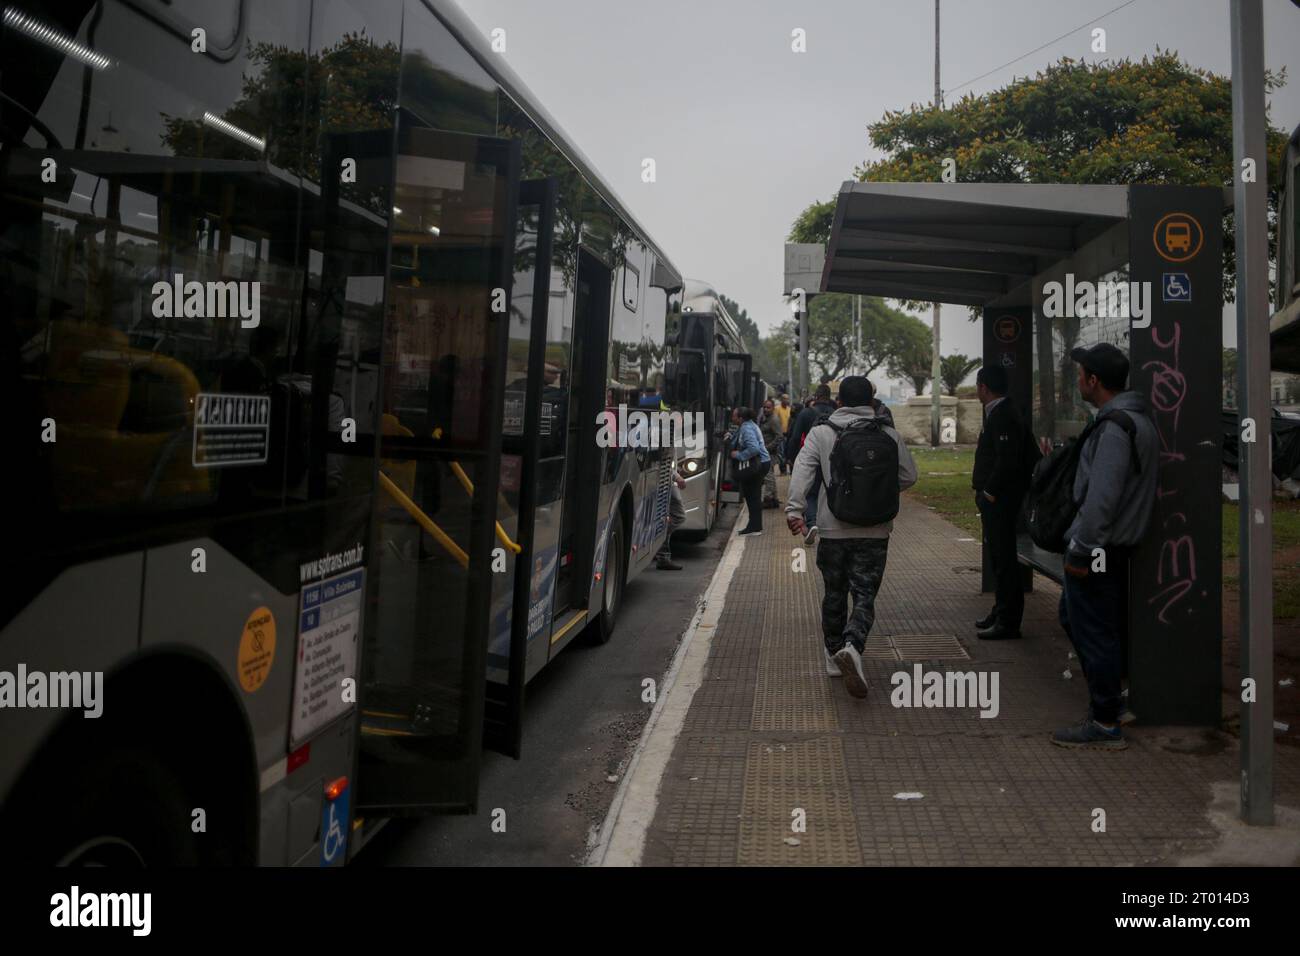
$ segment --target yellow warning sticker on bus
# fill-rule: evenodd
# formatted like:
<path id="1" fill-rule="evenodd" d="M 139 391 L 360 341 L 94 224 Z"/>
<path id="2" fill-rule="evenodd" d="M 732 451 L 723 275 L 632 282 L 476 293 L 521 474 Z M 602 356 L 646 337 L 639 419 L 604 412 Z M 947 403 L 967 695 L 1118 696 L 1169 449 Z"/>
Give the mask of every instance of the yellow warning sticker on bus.
<path id="1" fill-rule="evenodd" d="M 262 686 L 268 676 L 274 659 L 276 631 L 274 617 L 269 608 L 263 606 L 252 612 L 246 621 L 240 643 L 238 659 L 238 673 L 240 684 L 246 692 L 255 692 Z"/>

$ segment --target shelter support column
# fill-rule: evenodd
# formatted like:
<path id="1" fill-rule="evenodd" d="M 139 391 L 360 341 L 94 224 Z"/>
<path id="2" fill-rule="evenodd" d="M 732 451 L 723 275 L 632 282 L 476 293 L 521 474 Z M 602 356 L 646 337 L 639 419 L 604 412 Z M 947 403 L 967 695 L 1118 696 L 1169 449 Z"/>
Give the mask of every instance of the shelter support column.
<path id="1" fill-rule="evenodd" d="M 1130 387 L 1145 398 L 1159 437 L 1158 478 L 1155 506 L 1148 529 L 1131 562 L 1128 620 L 1129 706 L 1144 725 L 1172 724 L 1217 727 L 1220 721 L 1222 615 L 1221 520 L 1222 216 L 1223 192 L 1216 188 L 1135 185 L 1129 188 L 1130 281 L 1150 284 L 1148 318 L 1134 317 L 1130 324 Z"/>

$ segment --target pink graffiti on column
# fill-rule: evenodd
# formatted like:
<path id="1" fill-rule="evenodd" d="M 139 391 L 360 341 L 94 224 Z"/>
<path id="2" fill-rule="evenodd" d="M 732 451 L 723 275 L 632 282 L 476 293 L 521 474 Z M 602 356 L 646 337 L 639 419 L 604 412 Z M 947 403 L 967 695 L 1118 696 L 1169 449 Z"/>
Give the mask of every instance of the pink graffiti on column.
<path id="1" fill-rule="evenodd" d="M 1188 382 L 1180 369 L 1179 354 L 1181 326 L 1175 321 L 1171 338 L 1166 341 L 1161 339 L 1155 326 L 1150 331 L 1152 343 L 1166 355 L 1143 364 L 1143 368 L 1152 370 L 1151 390 L 1149 395 L 1160 445 L 1157 499 L 1161 500 L 1180 492 L 1181 466 L 1187 458 L 1178 448 L 1178 432 L 1182 406 L 1188 394 Z M 1192 590 L 1196 579 L 1195 543 L 1191 535 L 1178 531 L 1188 523 L 1184 511 L 1176 511 L 1165 517 L 1161 531 L 1165 536 L 1159 552 L 1156 581 L 1159 590 L 1147 601 L 1150 605 L 1163 601 L 1157 618 L 1163 625 L 1172 623 L 1166 616 L 1170 608 L 1182 601 Z"/>

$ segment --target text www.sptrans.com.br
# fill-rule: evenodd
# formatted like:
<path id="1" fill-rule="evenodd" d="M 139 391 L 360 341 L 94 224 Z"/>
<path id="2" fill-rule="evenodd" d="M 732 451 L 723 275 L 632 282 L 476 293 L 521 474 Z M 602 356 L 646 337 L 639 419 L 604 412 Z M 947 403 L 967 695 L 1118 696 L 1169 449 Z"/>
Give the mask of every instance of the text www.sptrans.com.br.
<path id="1" fill-rule="evenodd" d="M 1142 916 L 1140 917 L 1115 917 L 1115 927 L 1167 928 L 1198 929 L 1205 931 L 1215 928 L 1250 928 L 1250 917 L 1224 917 L 1214 918 L 1210 917 L 1156 916 Z"/>

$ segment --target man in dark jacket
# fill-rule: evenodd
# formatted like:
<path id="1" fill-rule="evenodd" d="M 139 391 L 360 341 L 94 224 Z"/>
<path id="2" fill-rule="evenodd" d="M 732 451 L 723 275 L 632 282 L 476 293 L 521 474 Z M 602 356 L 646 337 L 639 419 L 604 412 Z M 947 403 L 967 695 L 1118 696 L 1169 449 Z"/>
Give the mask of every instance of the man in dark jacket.
<path id="1" fill-rule="evenodd" d="M 822 384 L 817 387 L 811 404 L 805 407 L 792 422 L 786 441 L 785 456 L 787 461 L 794 462 L 805 442 L 806 436 L 821 418 L 828 417 L 836 411 L 836 406 L 832 400 L 829 384 Z M 808 492 L 804 509 L 804 522 L 806 526 L 805 543 L 811 546 L 816 540 L 817 506 L 822 477 L 817 473 Z"/>
<path id="2" fill-rule="evenodd" d="M 971 482 L 983 527 L 983 542 L 989 553 L 995 580 L 995 604 L 988 616 L 976 623 L 977 635 L 981 640 L 1019 639 L 1024 602 L 1016 548 L 1016 525 L 1021 502 L 1027 489 L 1031 464 L 1028 459 L 1029 438 L 1022 417 L 1014 402 L 1007 399 L 1008 373 L 1000 366 L 985 366 L 977 374 L 977 395 L 984 406 L 985 422 L 978 440 Z"/>
<path id="3" fill-rule="evenodd" d="M 1130 555 L 1147 530 L 1157 493 L 1159 437 L 1142 395 L 1127 389 L 1130 360 L 1116 346 L 1102 342 L 1087 348 L 1075 348 L 1070 355 L 1079 365 L 1078 388 L 1084 400 L 1098 409 L 1098 418 L 1105 418 L 1082 445 L 1072 492 L 1080 507 L 1069 529 L 1064 565 L 1065 579 L 1058 611 L 1060 621 L 1075 647 L 1089 688 L 1089 715 L 1076 725 L 1056 731 L 1050 739 L 1059 746 L 1123 750 L 1127 745 L 1119 725 Z M 1115 417 L 1118 413 L 1133 425 L 1132 437 Z"/>

